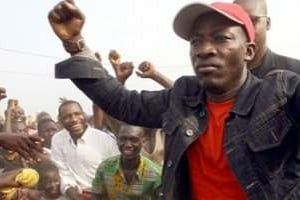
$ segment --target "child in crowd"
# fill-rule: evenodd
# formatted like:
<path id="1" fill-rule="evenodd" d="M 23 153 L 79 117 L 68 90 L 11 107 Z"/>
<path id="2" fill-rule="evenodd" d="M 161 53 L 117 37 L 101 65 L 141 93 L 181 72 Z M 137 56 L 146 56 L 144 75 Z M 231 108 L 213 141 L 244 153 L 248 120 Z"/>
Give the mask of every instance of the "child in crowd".
<path id="1" fill-rule="evenodd" d="M 40 176 L 40 180 L 38 185 L 38 189 L 40 193 L 39 199 L 42 200 L 66 200 L 66 197 L 61 194 L 60 190 L 60 186 L 61 180 L 59 174 L 58 168 L 52 163 L 51 162 L 47 162 L 36 166 L 36 170 L 38 171 Z"/>

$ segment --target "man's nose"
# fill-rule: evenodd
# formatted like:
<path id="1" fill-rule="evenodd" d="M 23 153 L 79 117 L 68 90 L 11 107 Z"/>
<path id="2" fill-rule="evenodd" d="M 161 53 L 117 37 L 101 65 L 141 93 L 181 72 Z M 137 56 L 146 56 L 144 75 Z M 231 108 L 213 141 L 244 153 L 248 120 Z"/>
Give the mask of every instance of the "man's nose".
<path id="1" fill-rule="evenodd" d="M 203 41 L 202 43 L 198 45 L 195 51 L 196 51 L 196 56 L 200 58 L 205 58 L 210 57 L 216 55 L 217 52 L 215 47 L 213 43 L 209 41 Z"/>
<path id="2" fill-rule="evenodd" d="M 124 146 L 129 147 L 131 146 L 131 144 L 130 140 L 127 140 L 124 142 Z"/>
<path id="3" fill-rule="evenodd" d="M 78 116 L 74 115 L 71 116 L 71 121 L 74 122 L 78 120 Z"/>

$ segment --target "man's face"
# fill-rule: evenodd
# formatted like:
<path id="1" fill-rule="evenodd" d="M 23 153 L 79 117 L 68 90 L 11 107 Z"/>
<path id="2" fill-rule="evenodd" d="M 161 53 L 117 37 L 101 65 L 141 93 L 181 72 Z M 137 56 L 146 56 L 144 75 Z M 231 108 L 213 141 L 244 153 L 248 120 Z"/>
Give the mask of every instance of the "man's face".
<path id="1" fill-rule="evenodd" d="M 202 87 L 207 91 L 218 95 L 223 94 L 239 86 L 241 82 L 246 75 L 246 60 L 248 60 L 249 49 L 248 48 L 247 37 L 242 27 L 220 15 L 215 13 L 210 13 L 202 16 L 197 20 L 193 28 L 192 35 L 190 39 L 190 55 L 194 70 L 199 80 Z"/>
<path id="2" fill-rule="evenodd" d="M 262 0 L 237 0 L 233 2 L 240 5 L 247 12 L 251 19 L 255 29 L 255 36 L 256 50 L 258 51 L 262 48 L 266 47 L 266 43 L 267 31 L 270 27 L 270 19 L 267 15 L 266 6 L 265 2 Z"/>
<path id="3" fill-rule="evenodd" d="M 53 136 L 58 130 L 57 126 L 53 121 L 50 121 L 46 122 L 40 127 L 39 134 L 41 137 L 45 139 L 45 142 L 44 143 L 46 147 L 50 147 L 51 141 L 51 140 Z"/>
<path id="4" fill-rule="evenodd" d="M 66 130 L 71 134 L 74 136 L 80 137 L 83 134 L 87 127 L 87 123 L 85 115 L 79 105 L 75 103 L 71 103 L 63 106 L 60 110 L 60 114 L 59 116 L 61 123 Z"/>
<path id="5" fill-rule="evenodd" d="M 144 143 L 143 131 L 144 130 L 138 127 L 132 127 L 124 126 L 126 127 L 121 127 L 119 133 L 117 137 L 117 144 L 119 148 L 120 153 L 121 151 L 122 158 L 126 160 L 133 159 L 137 158 L 139 155 L 142 147 Z"/>

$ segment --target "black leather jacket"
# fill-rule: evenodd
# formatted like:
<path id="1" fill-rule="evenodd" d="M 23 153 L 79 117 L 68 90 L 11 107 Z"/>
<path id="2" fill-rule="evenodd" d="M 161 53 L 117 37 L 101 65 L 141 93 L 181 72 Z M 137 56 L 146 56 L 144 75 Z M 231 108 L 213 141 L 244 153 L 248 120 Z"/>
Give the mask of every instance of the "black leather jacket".
<path id="1" fill-rule="evenodd" d="M 266 76 L 264 80 L 255 77 L 249 73 L 247 79 L 237 96 L 234 106 L 225 124 L 225 139 L 223 144 L 229 164 L 242 187 L 250 199 L 256 199 L 260 200 L 267 199 L 273 200 L 280 199 L 300 199 L 300 153 L 299 149 L 300 137 L 300 76 L 289 71 L 277 71 Z M 73 57 L 56 65 L 56 78 L 69 78 L 91 99 L 108 113 L 117 118 L 132 124 L 155 128 L 163 128 L 166 135 L 165 154 L 165 164 L 163 170 L 163 178 L 159 195 L 159 199 L 182 200 L 190 199 L 189 174 L 185 153 L 189 146 L 202 134 L 205 129 L 208 118 L 205 103 L 205 93 L 200 86 L 196 77 L 183 77 L 177 80 L 173 89 L 152 92 L 144 91 L 140 93 L 127 90 L 104 70 L 99 62 L 88 58 L 80 57 Z"/>

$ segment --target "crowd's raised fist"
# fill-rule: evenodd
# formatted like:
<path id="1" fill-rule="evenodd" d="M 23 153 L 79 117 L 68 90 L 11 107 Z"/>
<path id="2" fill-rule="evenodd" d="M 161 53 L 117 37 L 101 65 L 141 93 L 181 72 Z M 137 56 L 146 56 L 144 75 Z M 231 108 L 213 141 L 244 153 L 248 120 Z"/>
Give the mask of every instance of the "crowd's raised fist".
<path id="1" fill-rule="evenodd" d="M 80 37 L 81 33 L 81 30 L 85 20 L 85 16 L 84 15 L 81 11 L 75 4 L 76 3 L 72 0 L 65 0 L 60 2 L 49 12 L 48 17 L 49 22 L 53 30 L 58 37 L 63 41 L 74 40 L 74 38 Z"/>

